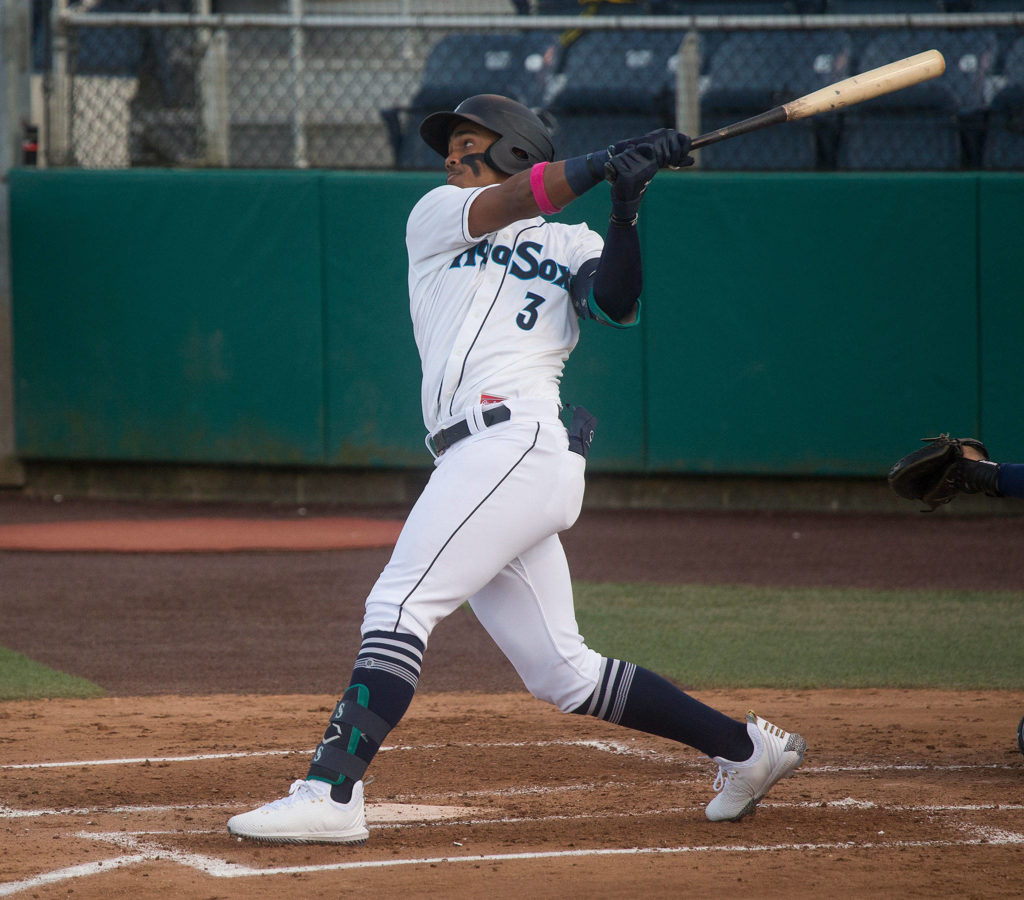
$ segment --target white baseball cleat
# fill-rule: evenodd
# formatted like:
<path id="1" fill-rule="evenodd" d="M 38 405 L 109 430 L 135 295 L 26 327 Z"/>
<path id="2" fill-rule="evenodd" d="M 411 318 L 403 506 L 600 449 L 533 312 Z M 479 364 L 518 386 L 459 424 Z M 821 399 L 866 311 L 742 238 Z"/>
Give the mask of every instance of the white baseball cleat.
<path id="1" fill-rule="evenodd" d="M 747 761 L 735 762 L 717 756 L 712 759 L 720 768 L 713 787 L 720 793 L 706 806 L 706 817 L 712 821 L 737 821 L 756 811 L 757 804 L 779 780 L 790 775 L 802 763 L 807 743 L 799 734 L 791 734 L 759 717 L 749 711 L 746 717 L 748 733 L 754 746 L 754 752 Z"/>
<path id="2" fill-rule="evenodd" d="M 252 811 L 232 817 L 227 824 L 229 833 L 244 838 L 269 842 L 294 843 L 322 843 L 359 844 L 365 843 L 369 835 L 365 820 L 362 780 L 355 783 L 350 801 L 344 804 L 331 800 L 330 785 L 325 782 L 313 780 L 297 780 L 291 785 L 288 795 Z"/>

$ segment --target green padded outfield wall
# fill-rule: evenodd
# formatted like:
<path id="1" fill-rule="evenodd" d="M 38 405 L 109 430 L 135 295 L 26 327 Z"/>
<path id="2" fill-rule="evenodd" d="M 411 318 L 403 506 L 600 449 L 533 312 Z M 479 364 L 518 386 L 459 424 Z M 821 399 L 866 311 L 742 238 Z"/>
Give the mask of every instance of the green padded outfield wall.
<path id="1" fill-rule="evenodd" d="M 843 474 L 873 472 L 891 451 L 939 431 L 978 434 L 976 179 L 931 175 L 876 176 L 758 175 L 688 179 L 682 174 L 669 178 L 647 204 L 650 220 L 679 225 L 648 229 L 645 248 L 652 261 L 647 348 L 648 470 L 664 471 Z"/>
<path id="2" fill-rule="evenodd" d="M 652 184 L 641 221 L 646 283 L 641 325 L 623 332 L 587 322 L 563 383 L 563 399 L 588 406 L 600 418 L 591 467 L 605 471 L 878 475 L 902 445 L 939 430 L 980 434 L 996 448 L 1023 446 L 1018 356 L 1024 333 L 1021 263 L 1024 241 L 1024 177 L 1009 175 L 756 175 L 683 172 L 663 174 Z M 22 458 L 354 466 L 427 467 L 419 405 L 419 367 L 408 316 L 404 244 L 404 219 L 417 197 L 440 180 L 430 173 L 154 172 L 14 171 L 10 175 L 17 442 Z M 560 218 L 604 230 L 608 197 L 600 188 L 573 204 Z"/>
<path id="3" fill-rule="evenodd" d="M 323 448 L 323 291 L 319 177 L 299 174 L 132 171 L 128 172 L 16 171 L 11 175 L 12 256 L 17 452 L 23 457 L 228 463 L 318 463 Z"/>
<path id="4" fill-rule="evenodd" d="M 324 308 L 327 366 L 325 376 L 325 462 L 336 465 L 424 466 L 431 460 L 424 446 L 419 384 L 420 368 L 409 315 L 405 246 L 405 222 L 415 198 L 437 184 L 437 177 L 399 173 L 388 177 L 344 173 L 325 175 L 323 185 L 324 245 L 324 280 L 328 299 Z"/>
<path id="5" fill-rule="evenodd" d="M 1024 177 L 992 174 L 979 183 L 979 316 L 981 324 L 980 347 L 980 391 L 981 429 L 995 458 L 1013 461 L 1024 458 Z"/>

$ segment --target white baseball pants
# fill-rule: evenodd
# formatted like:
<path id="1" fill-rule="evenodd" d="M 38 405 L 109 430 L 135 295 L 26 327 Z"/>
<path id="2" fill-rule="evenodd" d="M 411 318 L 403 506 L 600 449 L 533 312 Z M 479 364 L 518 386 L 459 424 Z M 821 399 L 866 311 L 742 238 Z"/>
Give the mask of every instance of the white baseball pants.
<path id="1" fill-rule="evenodd" d="M 511 420 L 480 430 L 479 408 L 468 420 L 474 433 L 445 451 L 406 521 L 391 558 L 368 597 L 362 633 L 391 630 L 416 635 L 425 645 L 435 625 L 468 600 L 479 621 L 507 656 L 531 693 L 567 712 L 581 705 L 596 687 L 602 656 L 586 646 L 576 623 L 569 570 L 557 533 L 570 527 L 579 516 L 584 490 L 584 458 L 568 449 L 567 435 L 553 401 L 509 401 Z"/>

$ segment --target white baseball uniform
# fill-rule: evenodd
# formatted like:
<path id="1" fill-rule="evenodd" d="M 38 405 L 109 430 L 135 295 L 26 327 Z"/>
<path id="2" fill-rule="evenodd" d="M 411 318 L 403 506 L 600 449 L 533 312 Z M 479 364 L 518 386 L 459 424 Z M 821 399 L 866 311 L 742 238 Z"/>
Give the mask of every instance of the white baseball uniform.
<path id="1" fill-rule="evenodd" d="M 261 840 L 361 843 L 367 838 L 361 786 L 363 775 L 388 733 L 401 720 L 417 687 L 424 650 L 434 627 L 466 601 L 534 695 L 561 708 L 687 744 L 709 755 L 719 767 L 719 793 L 705 811 L 711 821 L 733 821 L 749 814 L 765 791 L 801 763 L 807 743 L 750 713 L 743 724 L 687 695 L 658 674 L 626 661 L 602 656 L 585 645 L 575 619 L 570 573 L 558 533 L 574 524 L 581 508 L 590 419 L 581 413 L 569 434 L 559 419 L 559 384 L 564 364 L 579 338 L 578 315 L 612 321 L 579 298 L 596 279 L 613 294 L 631 294 L 630 288 L 611 287 L 596 264 L 604 255 L 602 239 L 587 228 L 527 218 L 479 238 L 469 235 L 469 209 L 484 189 L 445 185 L 428 192 L 412 210 L 407 225 L 410 308 L 423 371 L 422 409 L 436 468 L 407 519 L 390 560 L 368 596 L 353 679 L 333 713 L 304 780 L 295 782 L 287 797 L 230 819 L 229 832 Z M 610 231 L 609 254 L 638 277 L 636 232 Z M 637 150 L 622 163 L 628 167 L 643 161 Z M 487 106 L 513 101 L 482 95 Z"/>
<path id="2" fill-rule="evenodd" d="M 368 596 L 362 632 L 398 631 L 413 634 L 426 644 L 433 627 L 468 599 L 474 613 L 512 663 L 531 692 L 567 711 L 578 706 L 594 692 L 602 657 L 585 646 L 575 621 L 570 574 L 557 533 L 573 525 L 580 511 L 584 488 L 584 458 L 568 449 L 567 433 L 559 418 L 559 384 L 564 364 L 580 336 L 577 315 L 569 294 L 569 279 L 585 261 L 601 256 L 602 238 L 585 226 L 550 223 L 540 217 L 519 221 L 479 239 L 468 234 L 469 205 L 484 189 L 443 185 L 427 193 L 412 210 L 407 225 L 410 309 L 423 372 L 422 395 L 423 419 L 429 435 L 464 420 L 471 434 L 436 457 L 434 472 L 406 521 L 390 561 Z M 511 420 L 486 427 L 481 414 L 501 402 L 511 411 Z"/>

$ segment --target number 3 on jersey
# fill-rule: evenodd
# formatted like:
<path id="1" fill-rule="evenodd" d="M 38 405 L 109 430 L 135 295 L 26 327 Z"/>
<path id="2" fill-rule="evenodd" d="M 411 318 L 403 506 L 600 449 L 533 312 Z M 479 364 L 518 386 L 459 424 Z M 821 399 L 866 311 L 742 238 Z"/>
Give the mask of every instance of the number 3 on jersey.
<path id="1" fill-rule="evenodd" d="M 531 292 L 527 292 L 526 296 L 530 301 L 517 316 L 516 323 L 523 330 L 528 331 L 532 329 L 536 323 L 538 316 L 538 308 L 545 302 L 546 298 Z"/>

